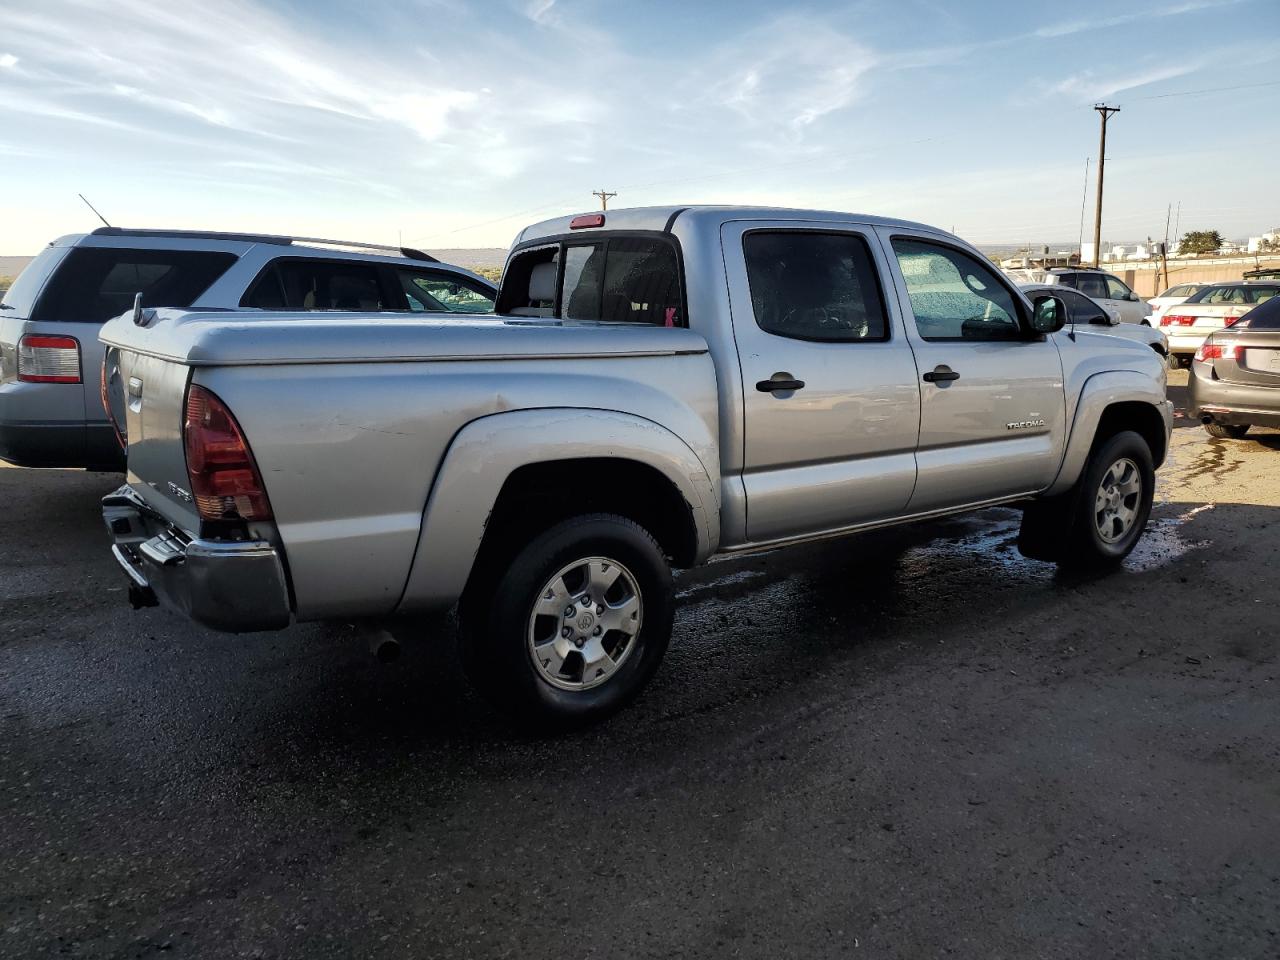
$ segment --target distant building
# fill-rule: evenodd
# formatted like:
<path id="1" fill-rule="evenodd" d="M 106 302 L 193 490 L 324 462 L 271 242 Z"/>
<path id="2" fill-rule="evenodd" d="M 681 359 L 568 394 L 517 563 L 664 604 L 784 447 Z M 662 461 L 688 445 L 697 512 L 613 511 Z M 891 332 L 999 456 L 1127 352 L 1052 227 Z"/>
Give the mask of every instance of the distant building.
<path id="1" fill-rule="evenodd" d="M 1252 254 L 1260 252 L 1265 244 L 1269 249 L 1273 249 L 1280 245 L 1280 230 L 1274 230 L 1265 233 L 1258 237 L 1249 237 L 1247 243 L 1247 252 Z"/>

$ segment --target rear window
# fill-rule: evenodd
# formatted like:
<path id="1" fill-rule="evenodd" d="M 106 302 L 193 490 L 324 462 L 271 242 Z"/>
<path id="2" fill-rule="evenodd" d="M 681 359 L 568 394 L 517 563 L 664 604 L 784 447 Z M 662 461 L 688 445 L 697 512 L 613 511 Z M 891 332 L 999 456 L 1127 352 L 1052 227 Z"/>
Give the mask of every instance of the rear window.
<path id="1" fill-rule="evenodd" d="M 532 316 L 559 316 L 567 319 L 646 324 L 664 326 L 686 326 L 682 313 L 679 262 L 674 244 L 658 238 L 615 236 L 537 249 L 515 257 L 505 274 L 499 313 Z"/>
<path id="2" fill-rule="evenodd" d="M 480 284 L 465 277 L 445 273 L 399 270 L 398 275 L 410 312 L 446 312 L 476 314 L 492 313 L 494 302 L 492 291 Z"/>
<path id="3" fill-rule="evenodd" d="M 1184 284 L 1170 288 L 1160 294 L 1158 298 L 1166 298 L 1189 297 L 1199 289 L 1197 285 Z"/>
<path id="4" fill-rule="evenodd" d="M 1260 304 L 1276 296 L 1280 291 L 1280 287 L 1265 285 L 1216 285 L 1204 288 L 1188 299 L 1187 303 L 1220 304 Z"/>
<path id="5" fill-rule="evenodd" d="M 149 307 L 188 307 L 237 260 L 236 254 L 220 252 L 122 249 L 81 247 L 71 251 L 46 286 L 31 316 L 32 320 L 66 322 L 101 322 L 132 309 L 136 294 L 141 293 L 143 305 Z"/>
<path id="6" fill-rule="evenodd" d="M 1241 320 L 1238 325 L 1251 330 L 1280 330 L 1280 297 L 1275 297 L 1249 311 Z"/>

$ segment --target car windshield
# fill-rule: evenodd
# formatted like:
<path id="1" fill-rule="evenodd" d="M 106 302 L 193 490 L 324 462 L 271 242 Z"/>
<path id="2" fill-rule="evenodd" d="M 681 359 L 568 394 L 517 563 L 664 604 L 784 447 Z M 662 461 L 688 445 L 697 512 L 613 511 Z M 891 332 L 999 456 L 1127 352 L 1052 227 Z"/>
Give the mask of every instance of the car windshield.
<path id="1" fill-rule="evenodd" d="M 1265 302 L 1280 293 L 1280 286 L 1249 284 L 1224 284 L 1206 287 L 1188 299 L 1187 303 L 1214 304 L 1257 304 Z"/>

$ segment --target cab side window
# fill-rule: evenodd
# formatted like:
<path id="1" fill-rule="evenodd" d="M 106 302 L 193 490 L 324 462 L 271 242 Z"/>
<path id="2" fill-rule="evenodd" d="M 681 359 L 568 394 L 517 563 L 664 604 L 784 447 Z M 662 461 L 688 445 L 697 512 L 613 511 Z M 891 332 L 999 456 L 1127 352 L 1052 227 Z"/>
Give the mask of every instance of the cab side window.
<path id="1" fill-rule="evenodd" d="M 685 326 L 677 248 L 665 239 L 630 236 L 614 236 L 588 240 L 571 240 L 523 252 L 511 259 L 505 272 L 496 312 L 507 315 L 553 317 L 573 320 L 647 324 L 662 326 Z"/>
<path id="2" fill-rule="evenodd" d="M 892 244 L 907 290 L 918 334 L 927 341 L 967 340 L 980 341 L 1017 340 L 1022 336 L 1018 318 L 1019 314 L 1012 295 L 989 268 L 967 253 L 932 242 L 899 237 Z"/>
<path id="3" fill-rule="evenodd" d="M 865 239 L 855 234 L 782 231 L 748 233 L 743 240 L 747 275 L 756 322 L 762 330 L 780 336 L 801 340 L 839 342 L 882 341 L 888 339 L 888 320 L 874 263 Z"/>

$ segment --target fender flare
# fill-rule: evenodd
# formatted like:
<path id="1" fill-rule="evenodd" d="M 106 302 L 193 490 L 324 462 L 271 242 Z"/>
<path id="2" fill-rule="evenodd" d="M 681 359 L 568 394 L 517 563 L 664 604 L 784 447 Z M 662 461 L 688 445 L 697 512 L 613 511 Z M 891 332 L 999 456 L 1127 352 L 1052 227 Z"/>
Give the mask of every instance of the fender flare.
<path id="1" fill-rule="evenodd" d="M 575 408 L 542 408 L 493 414 L 470 422 L 455 435 L 441 462 L 427 499 L 415 554 L 397 613 L 405 613 L 447 608 L 457 600 L 465 586 L 486 531 L 488 520 L 506 481 L 517 468 L 538 463 L 601 457 L 634 460 L 657 470 L 672 483 L 688 503 L 696 531 L 698 563 L 715 551 L 719 541 L 719 465 L 711 472 L 684 440 L 662 425 L 635 415 L 607 410 Z"/>
<path id="2" fill-rule="evenodd" d="M 1148 404 L 1163 417 L 1166 436 L 1166 445 L 1172 429 L 1173 406 L 1162 391 L 1153 390 L 1146 382 L 1147 376 L 1136 371 L 1108 371 L 1092 375 L 1082 385 L 1061 465 L 1057 477 L 1043 495 L 1050 496 L 1062 493 L 1073 486 L 1085 467 L 1099 424 L 1106 409 L 1115 403 L 1136 402 Z"/>

